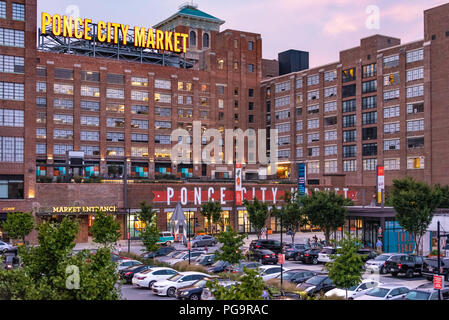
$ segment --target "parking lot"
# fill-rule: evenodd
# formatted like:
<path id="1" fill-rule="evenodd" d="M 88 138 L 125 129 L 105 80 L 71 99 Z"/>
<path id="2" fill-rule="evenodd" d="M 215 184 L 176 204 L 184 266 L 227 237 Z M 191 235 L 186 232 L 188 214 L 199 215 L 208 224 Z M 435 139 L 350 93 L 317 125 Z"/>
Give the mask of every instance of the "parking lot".
<path id="1" fill-rule="evenodd" d="M 403 285 L 411 289 L 413 289 L 423 284 L 430 283 L 425 278 L 417 275 L 412 278 L 407 278 L 404 276 L 393 277 L 391 274 L 381 275 L 377 273 L 365 273 L 363 276 L 364 279 L 372 279 L 384 284 L 394 284 Z M 132 285 L 122 285 L 122 299 L 129 300 L 172 300 L 176 298 L 163 297 L 153 294 L 151 290 L 137 287 Z M 323 264 L 319 264 L 315 265 L 311 264 L 304 264 L 300 261 L 286 260 L 283 266 L 285 270 L 290 269 L 301 269 L 319 272 L 326 272 Z M 255 239 L 255 236 L 250 236 L 245 242 L 243 249 L 248 249 L 251 241 Z M 302 237 L 298 236 L 295 240 L 295 243 L 305 243 L 309 237 Z M 179 250 L 187 250 L 186 246 L 175 242 L 174 247 Z M 212 253 L 219 249 L 220 245 L 219 243 L 217 246 L 208 248 L 208 252 Z M 141 248 L 134 246 L 132 251 L 136 253 L 140 252 Z M 288 243 L 292 240 L 290 237 L 282 239 Z M 279 236 L 273 236 L 269 239 L 279 239 Z"/>

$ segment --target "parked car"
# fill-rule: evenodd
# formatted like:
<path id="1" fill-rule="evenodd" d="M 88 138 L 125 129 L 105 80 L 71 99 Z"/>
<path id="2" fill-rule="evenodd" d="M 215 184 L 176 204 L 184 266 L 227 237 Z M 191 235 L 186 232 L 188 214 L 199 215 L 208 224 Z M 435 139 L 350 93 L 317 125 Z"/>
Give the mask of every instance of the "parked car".
<path id="1" fill-rule="evenodd" d="M 195 264 L 196 264 L 204 266 L 208 266 L 212 265 L 215 261 L 215 255 L 213 254 L 204 254 L 200 256 L 195 260 Z"/>
<path id="2" fill-rule="evenodd" d="M 384 274 L 388 273 L 386 266 L 386 263 L 391 257 L 396 256 L 400 256 L 404 255 L 405 256 L 407 254 L 393 253 L 383 253 L 376 257 L 376 258 L 368 260 L 365 264 L 365 268 L 367 272 Z"/>
<path id="3" fill-rule="evenodd" d="M 198 247 L 212 246 L 212 247 L 216 245 L 218 241 L 217 239 L 211 236 L 207 235 L 199 235 L 197 236 L 191 240 L 191 247 L 195 248 Z M 187 246 L 187 242 L 185 245 Z"/>
<path id="4" fill-rule="evenodd" d="M 278 262 L 278 258 L 276 254 L 272 251 L 267 249 L 254 249 L 251 254 L 251 257 L 255 260 L 262 264 L 277 264 Z"/>
<path id="5" fill-rule="evenodd" d="M 111 253 L 111 259 L 113 262 L 117 262 L 118 263 L 119 261 L 126 260 L 130 260 L 129 258 L 125 257 L 121 257 L 117 254 L 113 253 Z"/>
<path id="6" fill-rule="evenodd" d="M 259 273 L 259 274 L 265 282 L 266 281 L 275 278 L 281 273 L 281 266 L 262 266 L 257 269 Z M 284 267 L 282 272 L 286 272 L 290 270 L 289 269 Z"/>
<path id="7" fill-rule="evenodd" d="M 331 262 L 332 260 L 331 255 L 335 255 L 336 254 L 336 250 L 340 248 L 326 247 L 324 247 L 318 255 L 318 261 L 322 263 L 324 263 Z"/>
<path id="8" fill-rule="evenodd" d="M 286 245 L 284 248 L 285 259 L 288 260 L 292 260 L 299 261 L 300 255 L 303 252 L 312 248 L 309 245 L 305 244 L 289 244 L 291 245 Z"/>
<path id="9" fill-rule="evenodd" d="M 17 251 L 17 248 L 3 241 L 0 241 L 0 252 L 5 252 L 3 253 Z"/>
<path id="10" fill-rule="evenodd" d="M 250 245 L 250 251 L 254 251 L 256 249 L 265 249 L 270 250 L 277 254 L 282 253 L 282 248 L 281 243 L 280 241 L 268 239 L 269 240 L 263 239 L 261 239 L 256 241 L 252 241 Z"/>
<path id="11" fill-rule="evenodd" d="M 160 232 L 159 235 L 159 240 L 157 243 L 157 244 L 161 244 L 166 246 L 170 246 L 174 243 L 175 239 L 173 234 L 170 232 Z"/>
<path id="12" fill-rule="evenodd" d="M 410 290 L 404 298 L 404 300 L 438 300 L 438 290 L 434 289 L 434 283 L 430 284 L 425 284 L 418 287 L 412 290 Z M 440 290 L 441 298 L 441 300 L 449 300 L 449 282 L 445 282 L 444 289 Z"/>
<path id="13" fill-rule="evenodd" d="M 158 281 L 152 285 L 152 290 L 154 294 L 159 295 L 165 295 L 170 297 L 174 297 L 176 293 L 176 290 L 182 287 L 190 286 L 198 280 L 210 277 L 210 276 L 204 273 L 196 272 L 184 272 L 175 275 L 165 280 Z"/>
<path id="14" fill-rule="evenodd" d="M 378 253 L 377 252 L 370 249 L 362 249 L 364 248 L 357 250 L 357 254 L 361 255 L 364 262 L 367 262 L 368 260 L 375 259 L 378 255 Z"/>
<path id="15" fill-rule="evenodd" d="M 182 250 L 184 251 L 176 250 L 171 252 L 165 256 L 157 257 L 157 260 L 163 262 L 168 262 L 169 260 L 176 259 L 187 252 L 188 251 Z"/>
<path id="16" fill-rule="evenodd" d="M 167 263 L 172 266 L 174 266 L 176 263 L 184 261 L 188 261 L 189 257 L 189 252 L 187 251 L 182 254 L 178 256 L 175 258 L 168 260 Z M 205 251 L 192 251 L 191 250 L 190 255 L 191 262 L 198 257 L 206 253 Z"/>
<path id="17" fill-rule="evenodd" d="M 219 260 L 215 262 L 208 268 L 208 272 L 213 273 L 219 273 L 227 271 L 227 269 L 231 264 L 228 262 L 220 260 Z"/>
<path id="18" fill-rule="evenodd" d="M 1 259 L 0 269 L 12 270 L 13 269 L 18 268 L 21 266 L 21 262 L 19 257 L 14 253 L 4 253 L 3 256 L 2 261 Z M 0 258 L 2 257 L 0 254 Z"/>
<path id="19" fill-rule="evenodd" d="M 405 274 L 408 278 L 412 278 L 417 273 L 421 274 L 422 271 L 423 261 L 424 260 L 422 256 L 408 255 L 404 255 L 402 256 L 394 256 L 389 259 L 386 263 L 386 267 L 388 272 L 392 274 L 395 278 L 399 274 Z"/>
<path id="20" fill-rule="evenodd" d="M 356 285 L 351 287 L 346 291 L 346 289 L 336 288 L 329 291 L 324 295 L 327 297 L 336 296 L 350 300 L 352 300 L 365 294 L 370 290 L 377 286 L 381 285 L 381 283 L 375 280 L 371 279 L 365 279 L 360 283 Z"/>
<path id="21" fill-rule="evenodd" d="M 209 288 L 205 287 L 202 292 L 200 300 L 216 300 L 213 294 Z M 227 288 L 228 288 L 233 285 L 238 284 L 240 283 L 238 282 L 226 279 L 219 279 L 218 282 L 219 285 L 224 287 Z"/>
<path id="22" fill-rule="evenodd" d="M 151 259 L 153 258 L 165 256 L 172 252 L 176 250 L 175 248 L 171 246 L 166 246 L 168 247 L 162 247 L 157 250 L 153 252 L 149 252 L 142 254 L 142 257 L 145 259 Z"/>
<path id="23" fill-rule="evenodd" d="M 179 273 L 179 272 L 173 269 L 164 267 L 154 267 L 140 273 L 136 273 L 132 279 L 132 284 L 140 287 L 152 289 L 152 287 L 155 282 L 168 279 Z"/>
<path id="24" fill-rule="evenodd" d="M 308 270 L 300 269 L 292 269 L 283 273 L 283 280 L 296 284 L 300 284 L 317 275 L 317 272 Z M 280 274 L 275 278 L 280 278 Z"/>
<path id="25" fill-rule="evenodd" d="M 319 263 L 318 258 L 318 256 L 322 249 L 318 248 L 313 248 L 300 253 L 299 260 L 300 261 L 305 264 L 312 264 L 316 265 Z"/>
<path id="26" fill-rule="evenodd" d="M 132 284 L 132 280 L 135 274 L 138 273 L 145 271 L 151 268 L 151 266 L 147 265 L 139 265 L 135 266 L 129 267 L 120 271 L 120 278 L 124 280 L 126 284 Z"/>
<path id="27" fill-rule="evenodd" d="M 135 260 L 120 260 L 122 261 L 118 261 L 117 270 L 118 271 L 120 271 L 124 269 L 128 268 L 132 266 L 142 265 L 142 262 Z"/>
<path id="28" fill-rule="evenodd" d="M 176 290 L 176 298 L 182 300 L 200 300 L 203 291 L 206 286 L 207 283 L 213 280 L 213 278 L 205 278 L 198 280 L 195 282 L 190 286 L 180 288 Z"/>
<path id="29" fill-rule="evenodd" d="M 438 259 L 436 258 L 427 259 L 425 258 L 423 262 L 422 269 L 422 274 L 427 280 L 432 281 L 433 281 L 434 275 L 438 275 Z M 441 258 L 440 261 L 441 261 L 441 265 L 440 266 L 442 270 L 441 274 L 445 276 L 445 281 L 449 281 L 449 258 Z"/>
<path id="30" fill-rule="evenodd" d="M 305 291 L 309 296 L 313 296 L 321 294 L 324 294 L 329 291 L 335 288 L 335 286 L 333 282 L 329 276 L 322 274 L 321 275 L 317 275 L 300 284 L 297 285 L 297 289 L 300 291 Z"/>
<path id="31" fill-rule="evenodd" d="M 394 284 L 384 284 L 376 287 L 370 290 L 365 294 L 354 299 L 355 300 L 401 300 L 407 295 L 411 288 L 402 285 Z"/>

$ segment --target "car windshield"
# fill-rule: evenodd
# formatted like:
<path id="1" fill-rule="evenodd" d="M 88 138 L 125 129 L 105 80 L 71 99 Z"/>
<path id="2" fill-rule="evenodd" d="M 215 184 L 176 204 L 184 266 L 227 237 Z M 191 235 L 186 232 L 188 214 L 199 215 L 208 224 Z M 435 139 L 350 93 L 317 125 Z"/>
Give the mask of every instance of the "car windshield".
<path id="1" fill-rule="evenodd" d="M 378 256 L 373 260 L 378 261 L 385 261 L 390 257 L 387 255 L 383 255 L 383 254 Z"/>
<path id="2" fill-rule="evenodd" d="M 358 287 L 360 285 L 356 285 L 351 287 L 347 290 L 350 291 L 355 291 Z"/>
<path id="3" fill-rule="evenodd" d="M 169 278 L 168 280 L 171 281 L 176 281 L 185 276 L 181 274 L 175 274 L 175 275 Z"/>
<path id="4" fill-rule="evenodd" d="M 148 269 L 146 270 L 140 273 L 145 274 L 152 272 L 154 270 L 150 269 Z"/>
<path id="5" fill-rule="evenodd" d="M 388 294 L 389 290 L 389 289 L 377 287 L 368 292 L 367 295 L 375 297 L 379 297 L 383 298 L 384 297 Z"/>
<path id="6" fill-rule="evenodd" d="M 289 280 L 295 276 L 298 272 L 296 271 L 288 271 L 284 273 L 283 274 L 283 279 L 288 280 Z"/>
<path id="7" fill-rule="evenodd" d="M 427 292 L 415 290 L 412 290 L 406 295 L 406 299 L 409 300 L 428 300 L 431 293 Z"/>
<path id="8" fill-rule="evenodd" d="M 191 286 L 198 288 L 204 288 L 207 282 L 207 280 L 199 280 L 196 282 Z"/>
<path id="9" fill-rule="evenodd" d="M 185 255 L 187 253 L 183 252 L 177 252 L 179 253 L 175 253 L 172 257 L 173 258 L 179 258 Z"/>
<path id="10" fill-rule="evenodd" d="M 216 267 L 220 267 L 224 265 L 225 263 L 226 262 L 220 260 L 216 262 L 211 266 Z"/>
<path id="11" fill-rule="evenodd" d="M 317 285 L 321 283 L 323 280 L 324 282 L 325 277 L 324 277 L 317 276 L 313 277 L 306 281 L 307 284 L 313 285 Z"/>

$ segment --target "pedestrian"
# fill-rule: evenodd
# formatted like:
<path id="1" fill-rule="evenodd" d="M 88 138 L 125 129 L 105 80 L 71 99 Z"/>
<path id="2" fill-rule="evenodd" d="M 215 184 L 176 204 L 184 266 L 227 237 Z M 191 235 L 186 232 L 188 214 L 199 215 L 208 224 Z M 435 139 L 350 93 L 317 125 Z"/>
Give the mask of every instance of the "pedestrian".
<path id="1" fill-rule="evenodd" d="M 262 296 L 264 299 L 265 300 L 269 300 L 269 294 L 267 290 L 263 290 L 263 292 Z"/>
<path id="2" fill-rule="evenodd" d="M 307 243 L 309 247 L 311 246 L 311 242 L 310 238 L 308 238 Z"/>
<path id="3" fill-rule="evenodd" d="M 376 244 L 377 251 L 380 255 L 382 252 L 383 248 L 383 244 L 380 238 L 379 238 Z"/>
<path id="4" fill-rule="evenodd" d="M 204 249 L 207 255 L 208 252 L 208 247 L 206 244 Z"/>

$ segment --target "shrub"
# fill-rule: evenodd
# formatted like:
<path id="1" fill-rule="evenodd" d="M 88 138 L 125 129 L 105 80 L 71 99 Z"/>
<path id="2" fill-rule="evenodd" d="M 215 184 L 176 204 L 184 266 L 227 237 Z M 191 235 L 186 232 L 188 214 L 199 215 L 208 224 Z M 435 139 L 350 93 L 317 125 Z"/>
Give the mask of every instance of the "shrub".
<path id="1" fill-rule="evenodd" d="M 296 284 L 292 283 L 288 281 L 283 281 L 282 289 L 284 292 L 299 293 L 299 291 L 296 287 Z M 266 282 L 267 286 L 281 290 L 281 286 L 280 279 L 271 279 L 267 281 Z"/>
<path id="2" fill-rule="evenodd" d="M 203 266 L 202 265 L 188 264 L 188 261 L 183 261 L 175 264 L 173 268 L 180 272 L 192 271 L 197 272 L 208 273 L 206 268 Z"/>

